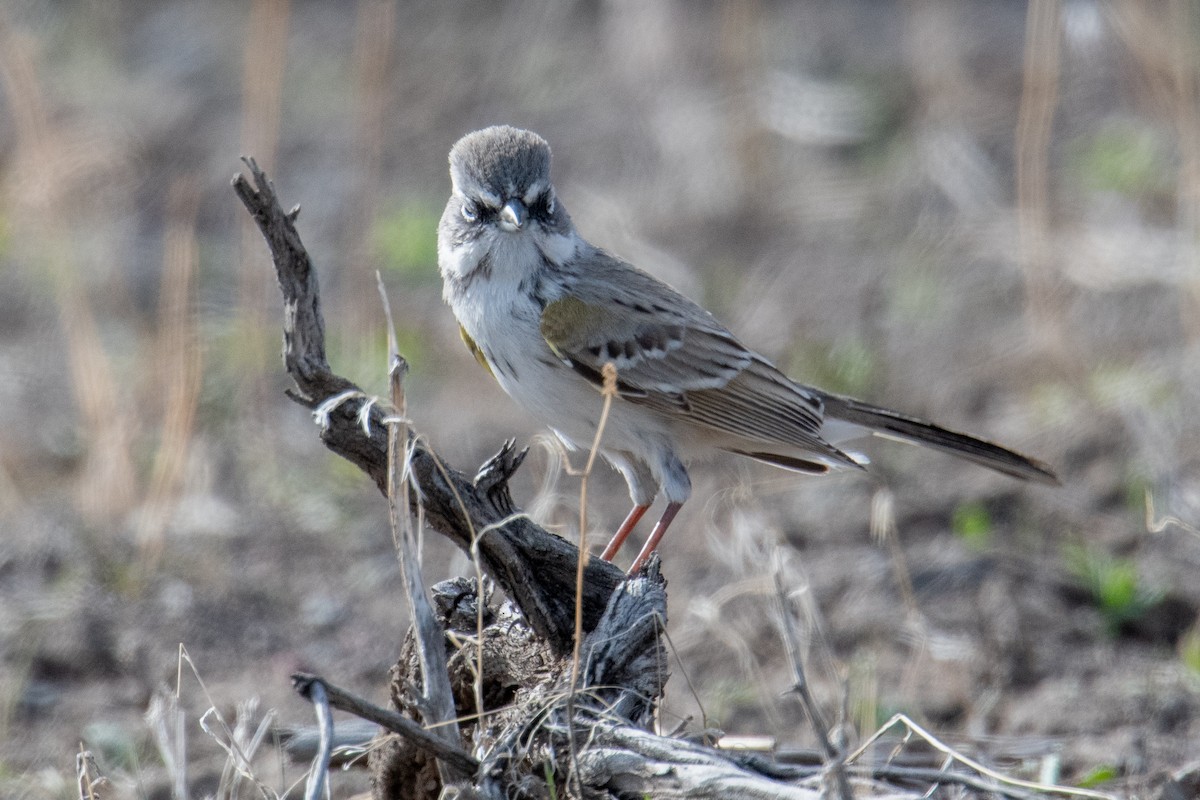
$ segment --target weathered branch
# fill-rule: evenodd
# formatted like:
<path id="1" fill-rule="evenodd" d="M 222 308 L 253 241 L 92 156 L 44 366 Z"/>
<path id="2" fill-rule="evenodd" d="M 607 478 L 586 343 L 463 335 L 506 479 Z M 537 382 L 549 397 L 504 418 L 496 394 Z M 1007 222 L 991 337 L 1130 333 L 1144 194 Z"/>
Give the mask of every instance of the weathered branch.
<path id="1" fill-rule="evenodd" d="M 785 783 L 746 769 L 729 755 L 709 747 L 676 739 L 667 739 L 630 726 L 611 725 L 593 730 L 591 745 L 579 758 L 582 784 L 600 796 L 672 798 L 676 800 L 696 800 L 704 798 L 749 798 L 753 800 L 816 800 L 822 796 L 820 789 Z"/>
<path id="2" fill-rule="evenodd" d="M 393 711 L 376 706 L 341 688 L 327 682 L 318 676 L 305 673 L 297 673 L 292 676 L 293 685 L 299 694 L 308 699 L 314 686 L 319 684 L 323 687 L 330 706 L 370 721 L 406 737 L 465 775 L 472 775 L 479 769 L 479 762 L 463 751 L 409 719 Z"/>
<path id="3" fill-rule="evenodd" d="M 667 655 L 661 642 L 666 626 L 667 602 L 666 585 L 660 574 L 660 560 L 653 556 L 639 575 L 623 584 L 612 596 L 600 623 L 585 640 L 581 649 L 583 668 L 580 687 L 602 702 L 607 713 L 635 722 L 648 721 L 668 676 Z"/>
<path id="4" fill-rule="evenodd" d="M 574 633 L 574 607 L 577 547 L 523 517 L 515 516 L 502 485 L 521 462 L 508 445 L 484 467 L 475 482 L 448 466 L 417 436 L 412 445 L 411 472 L 429 525 L 466 551 L 477 533 L 482 567 L 518 605 L 534 630 L 558 652 L 569 651 Z M 233 180 L 233 188 L 258 225 L 270 249 L 284 303 L 284 363 L 297 388 L 289 396 L 311 409 L 323 408 L 321 438 L 327 447 L 364 470 L 386 496 L 387 489 L 387 440 L 383 411 L 375 403 L 359 418 L 370 399 L 351 382 L 333 373 L 327 361 L 317 277 L 294 225 L 300 209 L 284 212 L 268 179 L 253 159 L 244 159 L 254 184 L 240 173 Z M 625 576 L 610 563 L 592 558 L 586 567 L 583 601 L 584 630 L 594 629 L 612 593 Z"/>

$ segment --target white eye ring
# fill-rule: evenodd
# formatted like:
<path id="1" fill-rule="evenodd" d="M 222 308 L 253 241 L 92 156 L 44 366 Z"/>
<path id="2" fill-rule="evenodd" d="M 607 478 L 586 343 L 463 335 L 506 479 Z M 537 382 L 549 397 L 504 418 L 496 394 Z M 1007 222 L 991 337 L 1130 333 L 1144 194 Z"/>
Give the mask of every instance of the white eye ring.
<path id="1" fill-rule="evenodd" d="M 464 219 L 469 222 L 475 222 L 478 218 L 478 214 L 470 203 L 464 203 L 461 208 L 461 214 Z"/>
<path id="2" fill-rule="evenodd" d="M 545 206 L 548 215 L 553 215 L 555 210 L 555 198 L 553 192 L 548 192 L 546 197 Z"/>

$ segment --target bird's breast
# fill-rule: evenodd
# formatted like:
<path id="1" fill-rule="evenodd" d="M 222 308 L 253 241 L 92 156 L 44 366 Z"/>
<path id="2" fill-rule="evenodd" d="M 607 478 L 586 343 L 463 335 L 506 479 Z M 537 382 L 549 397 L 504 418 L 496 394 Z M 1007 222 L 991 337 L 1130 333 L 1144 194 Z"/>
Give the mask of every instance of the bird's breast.
<path id="1" fill-rule="evenodd" d="M 521 372 L 529 372 L 532 364 L 544 362 L 547 367 L 556 361 L 539 331 L 540 308 L 532 298 L 513 285 L 492 280 L 481 280 L 470 286 L 451 304 L 460 323 L 474 341 L 504 388 L 511 393 L 508 383 L 524 380 Z"/>
<path id="2" fill-rule="evenodd" d="M 603 407 L 603 397 L 599 391 L 553 354 L 540 332 L 541 307 L 526 290 L 489 279 L 473 284 L 452 303 L 456 316 L 487 362 L 493 375 L 504 391 L 531 416 L 556 430 L 568 440 L 584 448 L 590 443 Z M 637 439 L 632 430 L 624 436 L 620 420 L 610 419 L 608 440 Z M 622 445 L 626 450 L 633 445 Z"/>

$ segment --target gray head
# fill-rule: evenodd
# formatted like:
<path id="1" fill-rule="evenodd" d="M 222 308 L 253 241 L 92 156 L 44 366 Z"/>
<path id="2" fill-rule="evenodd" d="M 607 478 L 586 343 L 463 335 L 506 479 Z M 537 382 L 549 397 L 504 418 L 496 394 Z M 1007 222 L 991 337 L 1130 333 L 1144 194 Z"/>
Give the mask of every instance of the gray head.
<path id="1" fill-rule="evenodd" d="M 485 225 L 496 225 L 510 233 L 522 230 L 533 220 L 551 232 L 566 232 L 570 220 L 556 202 L 550 178 L 551 153 L 548 144 L 535 133 L 508 126 L 493 126 L 466 135 L 453 146 L 449 156 L 453 193 L 442 222 L 449 222 L 454 214 L 469 228 Z"/>
<path id="2" fill-rule="evenodd" d="M 494 126 L 467 134 L 454 145 L 449 156 L 451 177 L 455 191 L 469 195 L 522 196 L 537 183 L 543 189 L 549 185 L 551 155 L 549 145 L 535 133 L 508 126 Z"/>

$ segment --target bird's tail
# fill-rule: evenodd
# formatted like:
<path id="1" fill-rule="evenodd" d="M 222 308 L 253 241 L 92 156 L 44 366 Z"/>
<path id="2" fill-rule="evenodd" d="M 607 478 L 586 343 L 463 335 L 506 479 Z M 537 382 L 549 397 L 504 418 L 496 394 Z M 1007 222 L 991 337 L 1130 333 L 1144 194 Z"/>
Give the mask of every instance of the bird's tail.
<path id="1" fill-rule="evenodd" d="M 1059 479 L 1048 465 L 984 440 L 940 427 L 927 421 L 850 398 L 826 394 L 823 398 L 825 418 L 842 420 L 871 430 L 875 433 L 934 448 L 968 460 L 1013 477 L 1053 485 L 1059 485 Z"/>

